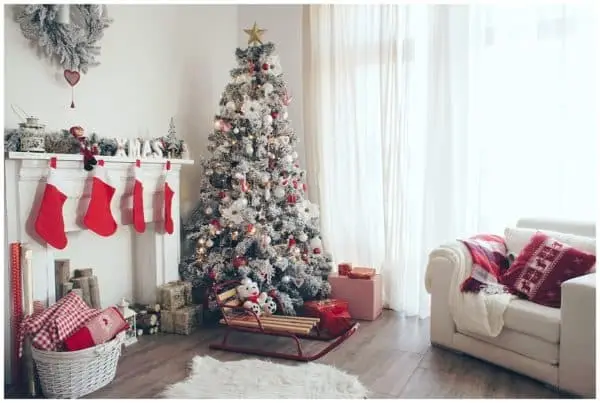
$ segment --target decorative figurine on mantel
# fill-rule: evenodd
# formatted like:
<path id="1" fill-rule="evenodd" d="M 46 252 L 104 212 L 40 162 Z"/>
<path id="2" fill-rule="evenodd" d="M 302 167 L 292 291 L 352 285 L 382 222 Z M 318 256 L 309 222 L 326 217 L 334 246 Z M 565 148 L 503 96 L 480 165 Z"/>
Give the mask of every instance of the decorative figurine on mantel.
<path id="1" fill-rule="evenodd" d="M 85 135 L 84 130 L 81 126 L 75 126 L 70 128 L 69 133 L 76 139 L 77 139 L 80 145 L 80 151 L 84 158 L 84 169 L 87 171 L 91 171 L 97 163 L 93 153 L 88 143 Z"/>

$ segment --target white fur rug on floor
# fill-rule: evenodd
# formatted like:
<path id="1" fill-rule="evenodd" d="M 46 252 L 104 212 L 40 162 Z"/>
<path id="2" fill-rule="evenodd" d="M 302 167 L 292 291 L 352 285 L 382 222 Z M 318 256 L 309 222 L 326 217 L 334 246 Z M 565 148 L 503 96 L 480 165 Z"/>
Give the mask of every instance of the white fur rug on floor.
<path id="1" fill-rule="evenodd" d="M 356 377 L 345 373 L 332 366 L 314 363 L 304 363 L 293 366 L 252 359 L 247 359 L 236 361 L 221 362 L 211 357 L 205 356 L 195 356 L 191 364 L 191 375 L 185 380 L 170 386 L 162 393 L 161 397 L 172 399 L 207 398 L 221 399 L 226 398 L 234 399 L 239 398 L 268 399 L 338 399 L 366 398 L 368 391 Z"/>

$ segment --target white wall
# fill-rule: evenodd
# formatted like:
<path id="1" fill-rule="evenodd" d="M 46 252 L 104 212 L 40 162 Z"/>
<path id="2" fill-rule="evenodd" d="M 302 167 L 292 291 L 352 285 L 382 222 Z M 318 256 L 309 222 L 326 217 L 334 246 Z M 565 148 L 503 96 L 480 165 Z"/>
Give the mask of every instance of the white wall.
<path id="1" fill-rule="evenodd" d="M 240 47 L 246 47 L 248 38 L 243 29 L 249 29 L 256 22 L 259 27 L 268 30 L 263 36 L 263 42 L 273 42 L 279 55 L 287 87 L 293 97 L 292 103 L 289 107 L 289 114 L 291 123 L 299 138 L 298 151 L 301 167 L 305 168 L 304 128 L 303 119 L 303 66 L 302 5 L 239 5 L 238 28 L 239 37 L 238 43 Z"/>
<path id="2" fill-rule="evenodd" d="M 13 18 L 12 6 L 5 5 L 5 59 L 4 100 L 5 128 L 15 128 L 19 121 L 9 106 L 14 103 L 29 113 L 37 116 L 53 130 L 62 129 L 77 124 L 104 137 L 155 137 L 166 133 L 171 115 L 175 117 L 178 134 L 189 144 L 194 160 L 206 152 L 206 139 L 211 130 L 215 110 L 235 59 L 234 54 L 238 42 L 237 25 L 238 8 L 234 5 L 113 5 L 108 6 L 108 14 L 115 22 L 106 30 L 102 44 L 101 65 L 90 69 L 75 88 L 75 110 L 70 110 L 71 92 L 62 75 L 62 70 L 39 58 L 21 33 L 18 25 Z M 72 267 L 93 267 L 98 274 L 103 305 L 114 304 L 122 297 L 132 297 L 132 258 L 128 254 L 134 234 L 129 228 L 122 228 L 109 239 L 102 239 L 88 232 L 70 235 L 68 247 L 58 255 L 72 260 Z M 181 178 L 181 205 L 184 213 L 191 208 L 197 198 L 199 165 L 184 168 Z M 10 334 L 9 325 L 5 320 L 5 337 Z M 5 296 L 9 293 L 6 283 Z"/>

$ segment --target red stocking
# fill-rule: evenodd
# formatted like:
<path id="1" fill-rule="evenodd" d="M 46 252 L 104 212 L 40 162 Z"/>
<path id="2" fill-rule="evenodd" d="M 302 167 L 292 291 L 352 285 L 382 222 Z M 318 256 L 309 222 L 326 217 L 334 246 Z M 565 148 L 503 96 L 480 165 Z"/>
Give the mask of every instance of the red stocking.
<path id="1" fill-rule="evenodd" d="M 141 178 L 141 165 L 140 160 L 136 160 L 136 164 L 134 168 L 134 172 L 135 182 L 133 192 L 133 221 L 135 230 L 139 233 L 143 233 L 145 230 L 144 207 L 143 206 L 143 186 Z"/>
<path id="2" fill-rule="evenodd" d="M 165 215 L 164 220 L 165 230 L 168 234 L 172 234 L 174 230 L 174 225 L 172 217 L 172 202 L 174 194 L 172 188 L 168 182 L 168 174 L 172 165 L 168 160 L 166 167 L 167 171 L 165 175 L 164 194 L 164 213 Z"/>
<path id="3" fill-rule="evenodd" d="M 36 233 L 50 245 L 57 249 L 64 249 L 67 245 L 67 238 L 65 232 L 65 228 L 63 214 L 63 207 L 67 198 L 64 192 L 65 187 L 59 174 L 56 170 L 56 158 L 52 157 L 50 161 L 50 169 L 40 208 L 35 223 L 35 227 Z"/>
<path id="4" fill-rule="evenodd" d="M 97 166 L 93 180 L 91 199 L 84 218 L 84 224 L 91 230 L 99 235 L 107 237 L 115 233 L 117 229 L 117 224 L 112 214 L 110 207 L 113 196 L 115 192 L 115 188 L 109 184 L 107 175 L 103 160 L 100 160 Z"/>

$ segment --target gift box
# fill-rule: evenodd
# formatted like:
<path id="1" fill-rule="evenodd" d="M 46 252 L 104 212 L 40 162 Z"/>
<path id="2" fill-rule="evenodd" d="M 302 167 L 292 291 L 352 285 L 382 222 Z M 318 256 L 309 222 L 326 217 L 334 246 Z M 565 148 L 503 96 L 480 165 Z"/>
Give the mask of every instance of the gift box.
<path id="1" fill-rule="evenodd" d="M 352 324 L 352 320 L 348 310 L 348 304 L 346 301 L 337 299 L 328 299 L 326 300 L 304 302 L 304 314 L 307 316 L 320 318 L 319 329 L 325 331 L 334 337 L 342 334 L 349 329 Z"/>
<path id="2" fill-rule="evenodd" d="M 190 282 L 180 281 L 172 281 L 159 287 L 158 292 L 158 301 L 162 309 L 169 310 L 176 310 L 192 304 L 192 286 Z"/>
<path id="3" fill-rule="evenodd" d="M 350 263 L 342 263 L 338 264 L 338 274 L 341 276 L 347 276 L 352 270 L 352 264 Z"/>
<path id="4" fill-rule="evenodd" d="M 167 333 L 172 333 L 186 335 L 190 334 L 201 324 L 202 318 L 202 305 L 193 305 L 175 310 L 161 310 L 161 316 L 160 321 L 161 331 Z"/>
<path id="5" fill-rule="evenodd" d="M 331 298 L 347 301 L 349 314 L 353 319 L 368 320 L 374 320 L 381 314 L 383 306 L 381 276 L 377 274 L 369 279 L 359 279 L 331 274 L 328 279 L 332 289 Z"/>
<path id="6" fill-rule="evenodd" d="M 353 268 L 347 273 L 347 277 L 351 278 L 352 279 L 370 279 L 374 277 L 376 273 L 375 269 L 362 267 L 355 267 L 357 268 Z"/>

